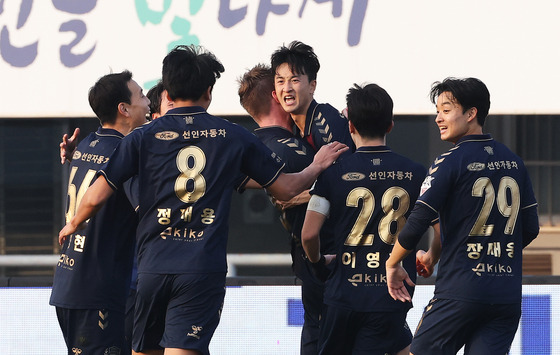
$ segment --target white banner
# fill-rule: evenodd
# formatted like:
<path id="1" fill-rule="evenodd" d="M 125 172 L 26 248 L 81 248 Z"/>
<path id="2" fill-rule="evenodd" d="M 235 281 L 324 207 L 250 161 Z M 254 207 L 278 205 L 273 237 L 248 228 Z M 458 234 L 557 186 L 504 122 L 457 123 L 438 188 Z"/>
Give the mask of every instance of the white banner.
<path id="1" fill-rule="evenodd" d="M 125 69 L 132 71 L 135 79 L 147 91 L 161 75 L 161 62 L 166 53 L 177 44 L 200 44 L 212 51 L 224 64 L 226 71 L 216 84 L 210 112 L 219 115 L 246 114 L 238 102 L 236 79 L 258 62 L 269 63 L 271 53 L 281 45 L 296 39 L 313 46 L 321 62 L 316 98 L 320 102 L 329 102 L 339 109 L 344 108 L 346 91 L 354 83 L 377 83 L 385 88 L 394 99 L 396 114 L 425 114 L 434 112 L 428 93 L 432 83 L 448 76 L 475 76 L 487 83 L 492 97 L 491 114 L 515 114 L 560 113 L 560 102 L 556 83 L 560 82 L 560 47 L 556 43 L 560 28 L 560 3 L 553 0 L 455 0 L 174 0 L 103 0 L 0 0 L 0 100 L 3 104 L 0 117 L 62 117 L 93 116 L 87 100 L 87 91 L 100 76 Z"/>

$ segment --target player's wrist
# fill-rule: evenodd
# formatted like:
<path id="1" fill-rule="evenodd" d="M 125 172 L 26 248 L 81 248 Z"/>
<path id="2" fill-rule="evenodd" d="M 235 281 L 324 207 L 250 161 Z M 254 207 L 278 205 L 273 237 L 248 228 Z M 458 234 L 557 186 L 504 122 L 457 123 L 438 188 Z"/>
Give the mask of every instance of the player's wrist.
<path id="1" fill-rule="evenodd" d="M 307 255 L 305 255 L 305 259 L 307 259 L 311 264 L 318 265 L 324 265 L 326 264 L 326 260 L 324 255 L 320 254 L 319 253 L 319 257 L 311 258 Z"/>

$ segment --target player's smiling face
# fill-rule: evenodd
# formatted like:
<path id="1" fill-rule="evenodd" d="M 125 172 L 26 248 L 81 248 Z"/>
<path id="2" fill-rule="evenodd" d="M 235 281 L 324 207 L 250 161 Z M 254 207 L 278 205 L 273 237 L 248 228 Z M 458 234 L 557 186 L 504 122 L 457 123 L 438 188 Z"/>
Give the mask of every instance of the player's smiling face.
<path id="1" fill-rule="evenodd" d="M 292 72 L 288 63 L 284 63 L 277 67 L 275 75 L 275 90 L 274 94 L 286 112 L 296 115 L 305 115 L 312 100 L 316 85 L 316 81 L 314 80 L 310 82 L 308 76 L 305 74 L 295 74 Z"/>
<path id="2" fill-rule="evenodd" d="M 150 110 L 149 107 L 150 101 L 144 94 L 141 87 L 133 80 L 128 81 L 128 87 L 131 92 L 130 105 L 128 105 L 129 113 L 133 121 L 133 126 L 137 127 L 141 125 L 146 122 L 146 116 Z"/>
<path id="3" fill-rule="evenodd" d="M 463 108 L 456 100 L 450 92 L 444 92 L 439 95 L 436 106 L 437 108 L 437 115 L 435 120 L 440 132 L 440 138 L 445 141 L 455 143 L 464 136 L 470 133 L 469 121 L 471 121 L 472 109 L 467 110 L 463 113 Z"/>

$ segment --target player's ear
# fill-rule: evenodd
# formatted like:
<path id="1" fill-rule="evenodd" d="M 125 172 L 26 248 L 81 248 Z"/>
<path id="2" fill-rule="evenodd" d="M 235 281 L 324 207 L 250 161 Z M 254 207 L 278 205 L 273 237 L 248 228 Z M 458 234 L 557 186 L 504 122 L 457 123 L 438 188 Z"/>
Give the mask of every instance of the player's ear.
<path id="1" fill-rule="evenodd" d="M 118 110 L 119 114 L 120 114 L 124 116 L 128 116 L 128 108 L 126 103 L 122 102 L 118 104 Z"/>
<path id="2" fill-rule="evenodd" d="M 391 124 L 388 128 L 386 132 L 386 134 L 390 133 L 391 131 L 394 127 L 394 122 L 392 119 Z"/>
<path id="3" fill-rule="evenodd" d="M 477 116 L 477 109 L 476 107 L 472 107 L 467 110 L 467 121 L 470 122 L 473 120 L 475 120 Z"/>
<path id="4" fill-rule="evenodd" d="M 211 86 L 209 86 L 207 90 L 204 92 L 203 97 L 206 101 L 211 101 L 212 99 L 212 91 L 213 87 Z"/>
<path id="5" fill-rule="evenodd" d="M 280 102 L 278 98 L 275 90 L 273 90 L 271 94 L 274 99 L 277 103 L 281 103 Z"/>
<path id="6" fill-rule="evenodd" d="M 310 93 L 313 94 L 314 94 L 316 88 L 317 82 L 316 80 L 312 80 L 311 82 L 310 80 Z"/>
<path id="7" fill-rule="evenodd" d="M 355 127 L 351 121 L 349 119 L 348 124 L 349 132 L 352 134 L 356 133 L 356 131 Z"/>

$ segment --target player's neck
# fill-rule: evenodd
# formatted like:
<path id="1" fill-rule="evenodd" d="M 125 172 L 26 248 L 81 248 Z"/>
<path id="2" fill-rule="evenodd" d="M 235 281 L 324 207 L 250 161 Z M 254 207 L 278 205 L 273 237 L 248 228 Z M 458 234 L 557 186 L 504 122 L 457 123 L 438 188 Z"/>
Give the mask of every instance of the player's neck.
<path id="1" fill-rule="evenodd" d="M 305 131 L 306 115 L 307 114 L 294 114 L 292 113 L 291 115 L 292 119 L 302 134 L 302 137 Z"/>
<path id="2" fill-rule="evenodd" d="M 353 140 L 357 149 L 362 147 L 371 146 L 382 146 L 386 145 L 386 139 L 385 137 L 381 138 L 376 138 L 362 137 L 356 134 L 353 134 L 352 137 Z"/>
<path id="3" fill-rule="evenodd" d="M 281 111 L 276 112 L 272 111 L 268 114 L 258 117 L 257 123 L 261 128 L 274 126 L 281 127 L 292 132 L 293 124 L 294 123 L 291 118 L 291 116 L 281 109 Z"/>
<path id="4" fill-rule="evenodd" d="M 171 102 L 173 102 L 173 108 L 183 107 L 187 107 L 200 106 L 207 110 L 210 104 L 209 100 L 202 99 L 196 100 L 187 100 L 177 99 Z"/>
<path id="5" fill-rule="evenodd" d="M 116 130 L 117 131 L 126 136 L 129 133 L 136 127 L 131 127 L 131 126 L 128 122 L 130 121 L 125 118 L 118 117 L 113 123 L 106 123 L 102 125 L 103 128 Z"/>

